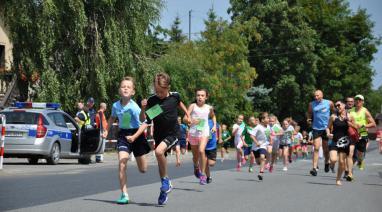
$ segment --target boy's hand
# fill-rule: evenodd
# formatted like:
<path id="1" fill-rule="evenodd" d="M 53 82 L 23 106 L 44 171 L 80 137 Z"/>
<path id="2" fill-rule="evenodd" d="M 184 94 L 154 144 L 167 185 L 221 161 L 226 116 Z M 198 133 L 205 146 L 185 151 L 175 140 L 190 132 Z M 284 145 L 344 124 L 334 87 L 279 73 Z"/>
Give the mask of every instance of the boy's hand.
<path id="1" fill-rule="evenodd" d="M 213 126 L 211 130 L 212 133 L 216 132 L 216 126 Z"/>
<path id="2" fill-rule="evenodd" d="M 143 99 L 141 102 L 141 109 L 145 109 L 147 105 L 147 99 Z"/>
<path id="3" fill-rule="evenodd" d="M 132 143 L 136 140 L 136 137 L 134 136 L 126 136 L 127 142 Z"/>

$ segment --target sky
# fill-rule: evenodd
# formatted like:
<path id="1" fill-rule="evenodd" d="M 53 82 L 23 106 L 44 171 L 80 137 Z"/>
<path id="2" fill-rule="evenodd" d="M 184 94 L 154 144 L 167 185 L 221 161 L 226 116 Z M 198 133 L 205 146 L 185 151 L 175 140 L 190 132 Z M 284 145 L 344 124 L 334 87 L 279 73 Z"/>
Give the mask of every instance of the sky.
<path id="1" fill-rule="evenodd" d="M 200 33 L 204 28 L 204 21 L 207 17 L 208 10 L 213 7 L 218 16 L 226 20 L 230 20 L 230 16 L 226 13 L 230 5 L 228 0 L 164 0 L 165 4 L 165 7 L 162 11 L 160 23 L 161 27 L 170 28 L 176 16 L 178 15 L 182 21 L 181 28 L 185 34 L 188 34 L 189 28 L 189 12 L 191 9 L 191 38 L 196 39 L 200 37 Z M 382 9 L 382 0 L 349 0 L 350 7 L 353 11 L 357 11 L 358 8 L 364 8 L 370 16 L 370 18 L 374 23 L 374 35 L 382 37 L 382 12 L 378 12 Z M 373 88 L 377 88 L 382 85 L 382 45 L 378 47 L 378 51 L 374 56 L 374 61 L 370 64 L 376 73 L 373 79 Z"/>

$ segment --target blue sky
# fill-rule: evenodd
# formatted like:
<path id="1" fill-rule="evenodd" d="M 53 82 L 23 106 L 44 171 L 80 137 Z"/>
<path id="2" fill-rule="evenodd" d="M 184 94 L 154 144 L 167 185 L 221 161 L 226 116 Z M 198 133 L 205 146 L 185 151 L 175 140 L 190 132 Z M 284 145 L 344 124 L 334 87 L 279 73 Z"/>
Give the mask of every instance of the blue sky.
<path id="1" fill-rule="evenodd" d="M 231 20 L 226 10 L 230 7 L 229 0 L 164 0 L 165 4 L 165 8 L 163 9 L 160 22 L 161 26 L 168 28 L 171 26 L 174 19 L 178 14 L 182 21 L 181 26 L 184 33 L 188 33 L 188 15 L 190 10 L 192 10 L 191 27 L 192 39 L 197 39 L 201 34 L 197 34 L 204 29 L 204 20 L 209 9 L 213 6 L 217 15 L 227 20 Z M 355 11 L 359 8 L 365 8 L 371 19 L 375 23 L 374 34 L 382 37 L 382 13 L 379 11 L 382 10 L 382 0 L 349 0 L 350 6 L 353 11 Z M 374 56 L 374 60 L 371 64 L 376 73 L 373 80 L 373 87 L 377 88 L 382 85 L 382 46 L 379 46 L 378 51 Z"/>

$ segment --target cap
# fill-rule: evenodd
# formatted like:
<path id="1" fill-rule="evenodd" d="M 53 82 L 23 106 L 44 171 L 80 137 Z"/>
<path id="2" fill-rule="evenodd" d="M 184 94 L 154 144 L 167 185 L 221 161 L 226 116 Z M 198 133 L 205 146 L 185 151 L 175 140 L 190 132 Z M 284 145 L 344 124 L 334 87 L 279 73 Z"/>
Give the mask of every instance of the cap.
<path id="1" fill-rule="evenodd" d="M 355 96 L 354 99 L 362 99 L 360 100 L 364 101 L 364 96 L 359 94 Z"/>
<path id="2" fill-rule="evenodd" d="M 94 103 L 95 102 L 93 97 L 90 97 L 87 101 L 87 103 Z"/>

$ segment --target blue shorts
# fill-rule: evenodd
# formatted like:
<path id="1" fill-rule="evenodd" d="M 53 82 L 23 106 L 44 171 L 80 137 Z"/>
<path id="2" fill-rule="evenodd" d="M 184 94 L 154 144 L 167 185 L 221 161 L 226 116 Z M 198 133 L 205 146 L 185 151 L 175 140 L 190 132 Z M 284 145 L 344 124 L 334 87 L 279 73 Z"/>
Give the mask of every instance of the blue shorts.
<path id="1" fill-rule="evenodd" d="M 187 145 L 186 146 L 187 142 L 185 139 L 181 139 L 178 141 L 178 146 L 179 144 L 180 148 L 184 148 L 185 149 Z"/>
<path id="2" fill-rule="evenodd" d="M 244 147 L 243 151 L 245 156 L 247 156 L 251 154 L 251 151 L 252 147 Z"/>
<path id="3" fill-rule="evenodd" d="M 260 158 L 260 155 L 266 155 L 267 154 L 267 150 L 265 149 L 261 148 L 255 151 L 253 151 L 253 152 L 255 156 L 255 158 Z"/>
<path id="4" fill-rule="evenodd" d="M 117 148 L 118 152 L 123 151 L 131 154 L 132 151 L 135 157 L 139 157 L 146 154 L 150 152 L 151 149 L 145 138 L 143 134 L 140 135 L 133 143 L 129 143 L 126 138 L 126 136 L 129 136 L 134 134 L 138 129 L 121 129 L 118 133 Z"/>

